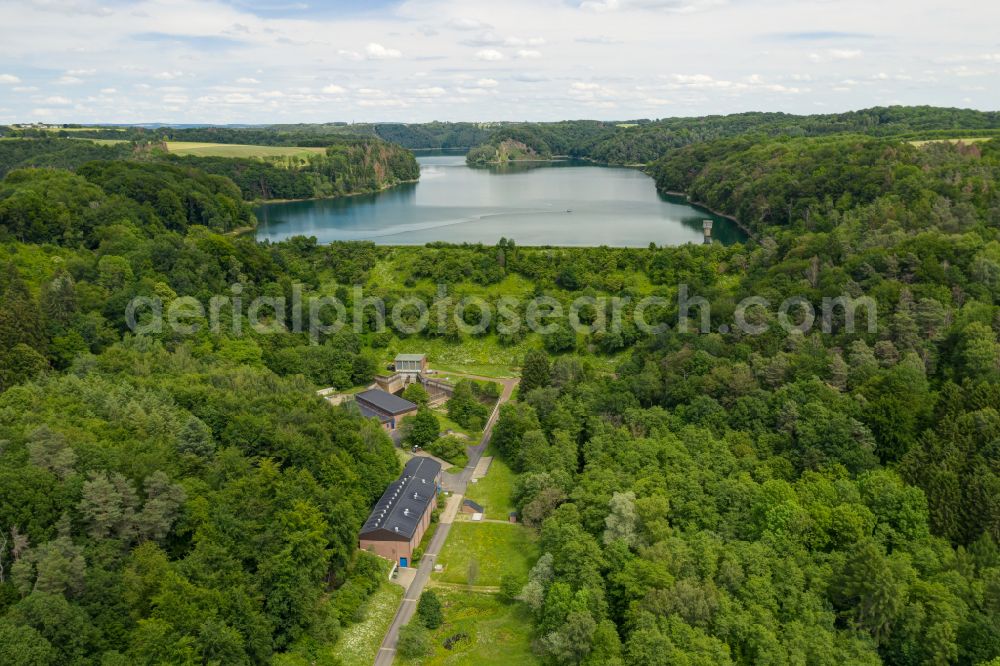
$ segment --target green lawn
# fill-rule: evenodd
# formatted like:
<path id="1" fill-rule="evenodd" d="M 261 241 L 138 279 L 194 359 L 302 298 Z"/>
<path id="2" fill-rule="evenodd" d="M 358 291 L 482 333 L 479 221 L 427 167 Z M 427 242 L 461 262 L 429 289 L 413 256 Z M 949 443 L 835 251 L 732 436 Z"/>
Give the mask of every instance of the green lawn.
<path id="1" fill-rule="evenodd" d="M 405 591 L 401 586 L 385 581 L 367 602 L 365 619 L 359 623 L 349 625 L 333 649 L 334 656 L 340 660 L 344 666 L 369 666 L 373 663 L 385 634 L 396 612 Z"/>
<path id="2" fill-rule="evenodd" d="M 452 526 L 444 547 L 436 561 L 444 566 L 444 572 L 432 574 L 432 579 L 446 583 L 468 584 L 469 562 L 475 559 L 478 565 L 478 574 L 474 586 L 498 586 L 502 575 L 513 575 L 526 580 L 530 569 L 539 555 L 534 533 L 523 526 L 505 523 L 456 522 Z"/>
<path id="3" fill-rule="evenodd" d="M 304 159 L 311 155 L 325 154 L 327 148 L 319 147 L 259 146 L 252 145 L 169 141 L 166 146 L 169 152 L 179 155 L 256 158 L 273 157 L 296 157 L 300 159 Z"/>
<path id="4" fill-rule="evenodd" d="M 475 501 L 485 508 L 487 518 L 503 520 L 508 520 L 510 512 L 514 511 L 512 496 L 514 475 L 510 469 L 502 460 L 494 456 L 486 476 L 467 486 L 466 497 Z"/>
<path id="5" fill-rule="evenodd" d="M 531 651 L 532 622 L 523 604 L 503 605 L 495 595 L 437 588 L 436 592 L 443 604 L 444 624 L 432 633 L 433 653 L 428 656 L 415 659 L 404 659 L 397 656 L 395 663 L 404 666 L 418 665 L 425 666 L 504 666 L 511 664 L 530 666 L 543 663 Z M 463 632 L 469 637 L 458 642 L 449 651 L 443 647 L 445 639 Z"/>

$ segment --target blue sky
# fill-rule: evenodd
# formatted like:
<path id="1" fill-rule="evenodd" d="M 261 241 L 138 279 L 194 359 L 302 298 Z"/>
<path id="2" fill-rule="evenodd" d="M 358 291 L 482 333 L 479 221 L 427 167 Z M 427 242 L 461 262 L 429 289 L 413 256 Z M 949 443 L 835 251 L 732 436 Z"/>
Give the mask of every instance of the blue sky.
<path id="1" fill-rule="evenodd" d="M 1000 3 L 844 0 L 508 0 L 331 2 L 147 0 L 4 0 L 0 33 L 0 122 L 187 122 L 238 123 L 360 121 L 631 119 L 761 110 L 818 113 L 892 104 L 925 104 L 1000 110 Z"/>

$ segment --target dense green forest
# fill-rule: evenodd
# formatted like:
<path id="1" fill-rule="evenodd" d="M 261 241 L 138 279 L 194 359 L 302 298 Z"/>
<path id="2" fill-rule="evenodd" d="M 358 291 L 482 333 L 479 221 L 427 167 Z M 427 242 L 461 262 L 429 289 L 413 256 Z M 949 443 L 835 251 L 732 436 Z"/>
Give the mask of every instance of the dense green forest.
<path id="1" fill-rule="evenodd" d="M 722 116 L 617 122 L 575 121 L 509 124 L 496 129 L 485 143 L 470 151 L 469 162 L 473 164 L 495 163 L 519 159 L 538 159 L 559 155 L 588 159 L 605 164 L 645 164 L 659 158 L 672 149 L 718 139 L 741 136 L 772 137 L 823 136 L 850 132 L 910 139 L 934 138 L 942 134 L 950 136 L 993 136 L 1000 127 L 1000 113 L 930 107 L 877 107 L 848 113 L 803 116 L 781 113 L 745 113 Z M 520 144 L 520 152 L 510 155 L 497 148 L 512 140 Z"/>
<path id="2" fill-rule="evenodd" d="M 494 452 L 516 471 L 515 502 L 522 521 L 538 532 L 542 555 L 526 580 L 503 581 L 511 603 L 529 610 L 537 653 L 551 664 L 986 664 L 1000 657 L 1000 158 L 999 142 L 922 144 L 852 126 L 838 136 L 721 137 L 660 153 L 649 169 L 659 186 L 739 217 L 755 233 L 748 245 L 629 248 L 529 248 L 515 244 L 397 248 L 299 238 L 273 245 L 224 234 L 252 219 L 239 185 L 193 160 L 140 159 L 39 141 L 0 141 L 7 172 L 0 189 L 0 652 L 13 664 L 336 663 L 328 652 L 382 572 L 353 542 L 366 511 L 399 468 L 390 442 L 377 425 L 314 397 L 319 387 L 348 388 L 368 383 L 389 349 L 409 339 L 460 348 L 524 349 L 517 400 L 503 408 L 493 439 Z M 378 331 L 370 309 L 359 332 L 297 333 L 292 310 L 265 317 L 276 333 L 259 331 L 238 315 L 241 331 L 204 325 L 189 335 L 170 329 L 134 336 L 123 316 L 129 300 L 272 296 L 337 296 L 352 311 L 356 284 L 391 307 L 406 296 L 446 309 L 439 282 L 454 296 L 548 295 L 566 306 L 579 296 L 626 296 L 621 331 L 578 333 L 562 322 L 547 336 L 491 325 L 471 335 L 439 316 L 423 334 Z M 773 310 L 785 297 L 802 296 L 820 312 L 823 299 L 846 295 L 873 299 L 878 325 L 850 330 L 842 315 L 805 333 L 786 333 Z M 773 305 L 748 314 L 764 333 L 719 332 L 747 296 L 764 297 Z M 970 128 L 973 119 L 934 109 L 935 122 L 884 120 L 903 132 Z M 645 318 L 671 326 L 652 336 L 631 325 L 637 300 L 648 295 L 666 299 Z M 678 311 L 680 284 L 709 303 L 710 333 L 696 334 L 700 310 Z M 28 146 L 37 146 L 51 168 L 36 169 Z M 596 305 L 580 312 L 584 324 L 600 320 Z M 549 154 L 567 145 L 545 138 Z M 676 324 L 690 316 L 692 333 Z"/>
<path id="3" fill-rule="evenodd" d="M 205 173 L 224 177 L 237 185 L 243 198 L 249 201 L 276 199 L 297 199 L 330 197 L 375 192 L 419 178 L 419 167 L 411 151 L 377 139 L 340 138 L 320 155 L 310 155 L 307 159 L 216 157 L 178 156 L 167 153 L 160 143 L 139 142 L 98 145 L 81 138 L 34 138 L 0 140 L 0 175 L 23 167 L 49 167 L 75 170 L 95 160 L 167 161 L 185 168 L 191 174 Z"/>
<path id="4" fill-rule="evenodd" d="M 303 164 L 297 160 L 286 163 L 280 158 L 259 159 L 245 158 L 187 156 L 174 159 L 203 171 L 227 177 L 238 185 L 246 200 L 321 198 L 375 192 L 419 178 L 419 167 L 411 151 L 378 140 L 348 139 L 327 147 L 324 155 L 310 155 Z"/>
<path id="5" fill-rule="evenodd" d="M 343 626 L 355 620 L 358 606 L 385 572 L 355 552 L 356 530 L 399 466 L 388 438 L 377 425 L 328 405 L 313 395 L 316 386 L 353 386 L 371 380 L 375 362 L 353 333 L 343 332 L 314 345 L 302 334 L 240 336 L 204 328 L 197 339 L 128 335 L 124 315 L 127 302 L 138 294 L 167 300 L 227 292 L 237 282 L 248 299 L 316 279 L 303 255 L 347 269 L 335 250 L 321 252 L 312 244 L 269 247 L 218 233 L 253 219 L 230 180 L 162 162 L 99 161 L 69 171 L 30 169 L 9 172 L 0 186 L 0 223 L 4 250 L 0 278 L 0 636 L 4 664 L 269 663 L 281 652 L 290 664 L 322 662 Z"/>
<path id="6" fill-rule="evenodd" d="M 558 663 L 614 664 L 731 663 L 985 663 L 1000 655 L 1000 457 L 1000 346 L 997 341 L 1000 262 L 1000 162 L 995 142 L 974 146 L 939 143 L 916 148 L 906 142 L 849 137 L 828 140 L 726 141 L 674 151 L 656 165 L 658 183 L 738 215 L 764 237 L 749 248 L 653 251 L 645 270 L 654 282 L 692 284 L 712 305 L 712 330 L 731 320 L 733 297 L 755 294 L 777 301 L 789 294 L 803 294 L 818 308 L 822 296 L 867 295 L 878 301 L 879 331 L 850 334 L 836 321 L 829 334 L 744 336 L 664 334 L 637 342 L 612 375 L 596 373 L 575 355 L 532 355 L 522 372 L 521 403 L 504 408 L 494 439 L 501 455 L 519 472 L 517 499 L 524 520 L 540 529 L 544 554 L 518 597 L 535 612 L 539 649 Z M 617 266 L 606 258 L 600 263 L 573 262 L 581 285 Z M 570 349 L 601 348 L 599 340 L 575 340 Z M 553 268 L 557 284 L 567 269 Z"/>

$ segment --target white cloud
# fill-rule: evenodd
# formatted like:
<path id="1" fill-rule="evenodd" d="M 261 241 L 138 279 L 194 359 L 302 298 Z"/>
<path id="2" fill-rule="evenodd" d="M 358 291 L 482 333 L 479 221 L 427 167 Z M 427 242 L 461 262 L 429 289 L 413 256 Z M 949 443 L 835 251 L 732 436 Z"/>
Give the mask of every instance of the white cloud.
<path id="1" fill-rule="evenodd" d="M 7 31 L 0 27 L 0 106 L 12 109 L 2 117 L 31 122 L 34 108 L 45 110 L 60 121 L 92 123 L 149 121 L 247 123 L 371 120 L 398 121 L 512 119 L 550 120 L 584 116 L 608 119 L 655 117 L 659 109 L 686 116 L 754 110 L 811 113 L 819 103 L 832 111 L 865 108 L 899 98 L 910 104 L 957 105 L 969 94 L 985 109 L 1000 71 L 1000 46 L 995 33 L 1000 7 L 981 3 L 974 19 L 969 14 L 970 0 L 934 17 L 900 10 L 902 0 L 866 7 L 871 25 L 890 26 L 867 35 L 847 33 L 843 3 L 748 3 L 732 0 L 510 0 L 506 3 L 403 2 L 381 12 L 264 11 L 244 0 L 13 0 L 16 20 Z M 71 98 L 71 105 L 43 102 L 49 96 Z M 727 48 L 716 48 L 703 39 L 709 33 Z"/>
<path id="2" fill-rule="evenodd" d="M 384 47 L 382 44 L 372 42 L 368 44 L 365 51 L 369 59 L 389 59 L 400 58 L 403 54 L 398 50 Z"/>
<path id="3" fill-rule="evenodd" d="M 860 58 L 863 54 L 862 50 L 852 49 L 832 49 L 827 52 L 833 58 L 842 60 Z"/>
<path id="4" fill-rule="evenodd" d="M 67 105 L 72 104 L 72 100 L 68 98 L 61 96 L 51 96 L 42 100 L 41 99 L 42 103 L 50 105 Z"/>
<path id="5" fill-rule="evenodd" d="M 575 41 L 579 43 L 607 45 L 622 43 L 622 40 L 603 35 L 594 35 L 592 36 L 584 36 L 576 38 Z"/>
<path id="6" fill-rule="evenodd" d="M 505 39 L 498 34 L 492 31 L 486 31 L 480 33 L 474 37 L 463 40 L 461 43 L 468 46 L 478 47 L 485 46 L 497 46 L 505 44 Z"/>
<path id="7" fill-rule="evenodd" d="M 525 39 L 518 37 L 508 37 L 502 42 L 507 46 L 513 47 L 530 46 L 540 46 L 545 44 L 546 40 L 541 37 L 533 37 Z"/>
<path id="8" fill-rule="evenodd" d="M 447 93 L 444 88 L 437 86 L 429 87 L 418 88 L 411 91 L 414 96 L 427 98 L 430 97 L 439 97 Z"/>
<path id="9" fill-rule="evenodd" d="M 357 104 L 362 107 L 407 107 L 410 105 L 403 100 L 394 98 L 386 98 L 384 99 L 363 99 L 358 101 Z"/>
<path id="10" fill-rule="evenodd" d="M 811 61 L 819 63 L 834 60 L 853 60 L 863 57 L 863 51 L 858 49 L 828 49 L 820 53 L 810 53 L 808 57 Z"/>
<path id="11" fill-rule="evenodd" d="M 466 31 L 470 31 L 482 29 L 491 27 L 489 25 L 475 19 L 467 18 L 456 18 L 449 20 L 446 24 L 446 26 L 455 30 Z"/>
<path id="12" fill-rule="evenodd" d="M 604 13 L 622 10 L 646 10 L 673 13 L 690 13 L 705 9 L 727 5 L 727 0 L 584 0 L 578 4 L 581 9 L 599 13 Z"/>

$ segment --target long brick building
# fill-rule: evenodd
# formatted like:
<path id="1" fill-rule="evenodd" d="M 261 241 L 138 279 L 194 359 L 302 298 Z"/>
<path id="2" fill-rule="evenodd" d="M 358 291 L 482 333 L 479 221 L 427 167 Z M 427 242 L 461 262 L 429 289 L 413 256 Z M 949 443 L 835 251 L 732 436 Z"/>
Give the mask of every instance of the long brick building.
<path id="1" fill-rule="evenodd" d="M 427 457 L 417 456 L 408 461 L 400 477 L 390 485 L 377 503 L 360 531 L 359 547 L 396 562 L 402 567 L 407 567 L 412 561 L 413 552 L 418 546 L 430 523 L 431 514 L 437 505 L 437 496 L 442 468 L 439 462 Z"/>

